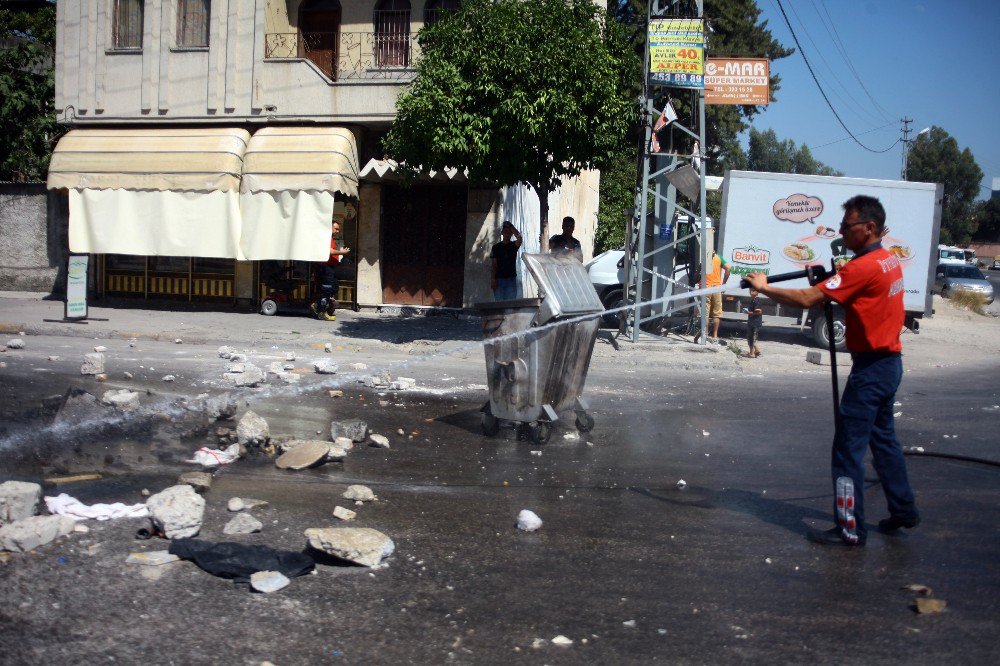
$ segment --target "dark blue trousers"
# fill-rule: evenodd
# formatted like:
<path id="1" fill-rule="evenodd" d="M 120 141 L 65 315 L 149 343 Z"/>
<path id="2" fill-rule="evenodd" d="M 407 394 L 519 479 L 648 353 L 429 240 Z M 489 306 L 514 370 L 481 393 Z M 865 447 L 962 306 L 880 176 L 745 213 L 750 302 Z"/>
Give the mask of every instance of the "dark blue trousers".
<path id="1" fill-rule="evenodd" d="M 855 512 L 859 535 L 863 536 L 866 532 L 864 524 L 864 458 L 866 449 L 871 448 L 874 465 L 887 500 L 890 515 L 905 519 L 918 517 L 914 496 L 909 484 L 904 456 L 895 434 L 893 412 L 894 398 L 902 376 L 901 355 L 869 354 L 855 354 L 852 368 L 840 404 L 840 426 L 836 432 L 832 450 L 832 475 L 836 497 L 836 482 L 839 477 L 847 476 L 853 480 L 855 496 Z"/>

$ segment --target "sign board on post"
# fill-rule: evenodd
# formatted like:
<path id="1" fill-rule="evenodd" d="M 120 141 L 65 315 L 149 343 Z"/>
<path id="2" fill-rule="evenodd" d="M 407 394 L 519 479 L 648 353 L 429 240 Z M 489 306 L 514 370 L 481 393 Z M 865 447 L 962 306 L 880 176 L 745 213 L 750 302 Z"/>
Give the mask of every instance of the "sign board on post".
<path id="1" fill-rule="evenodd" d="M 70 255 L 68 263 L 65 314 L 65 319 L 86 319 L 88 314 L 87 297 L 88 255 Z"/>
<path id="2" fill-rule="evenodd" d="M 710 58 L 706 60 L 704 82 L 706 104 L 752 105 L 769 105 L 769 63 L 768 59 L 748 58 Z"/>
<path id="3" fill-rule="evenodd" d="M 702 88 L 704 76 L 704 25 L 701 19 L 663 19 L 650 21 L 648 33 L 650 59 L 649 66 L 649 80 L 651 84 L 685 88 Z"/>

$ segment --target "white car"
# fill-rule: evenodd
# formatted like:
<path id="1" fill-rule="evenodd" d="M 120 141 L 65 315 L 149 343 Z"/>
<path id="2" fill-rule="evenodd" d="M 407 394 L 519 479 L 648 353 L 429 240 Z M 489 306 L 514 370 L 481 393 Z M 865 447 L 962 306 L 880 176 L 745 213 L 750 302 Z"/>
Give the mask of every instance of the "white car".
<path id="1" fill-rule="evenodd" d="M 605 251 L 584 264 L 593 285 L 602 303 L 606 309 L 612 309 L 624 305 L 624 263 L 625 253 L 623 249 Z M 618 313 L 603 316 L 605 326 L 618 327 Z"/>

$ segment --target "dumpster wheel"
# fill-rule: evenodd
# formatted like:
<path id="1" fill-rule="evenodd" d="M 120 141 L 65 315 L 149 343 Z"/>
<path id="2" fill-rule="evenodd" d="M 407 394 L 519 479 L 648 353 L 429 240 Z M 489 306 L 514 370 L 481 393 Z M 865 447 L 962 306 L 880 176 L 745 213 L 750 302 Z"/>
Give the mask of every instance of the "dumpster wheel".
<path id="1" fill-rule="evenodd" d="M 538 444 L 545 444 L 549 439 L 552 432 L 552 424 L 546 421 L 539 421 L 530 427 L 530 432 L 531 440 Z"/>
<path id="2" fill-rule="evenodd" d="M 491 437 L 497 435 L 500 429 L 500 421 L 492 413 L 489 402 L 487 402 L 481 410 L 481 425 L 483 434 Z"/>
<path id="3" fill-rule="evenodd" d="M 577 413 L 575 424 L 578 431 L 582 433 L 586 433 L 591 432 L 595 424 L 594 419 L 587 413 L 582 411 Z"/>

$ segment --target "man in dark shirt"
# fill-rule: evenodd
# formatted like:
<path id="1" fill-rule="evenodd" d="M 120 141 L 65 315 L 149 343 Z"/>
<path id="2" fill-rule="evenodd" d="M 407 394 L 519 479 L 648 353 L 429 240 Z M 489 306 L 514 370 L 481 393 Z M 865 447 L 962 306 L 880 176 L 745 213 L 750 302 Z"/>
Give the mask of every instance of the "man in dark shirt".
<path id="1" fill-rule="evenodd" d="M 572 234 L 575 229 L 575 221 L 573 217 L 569 216 L 563 218 L 562 223 L 563 234 L 553 235 L 549 240 L 549 248 L 551 253 L 567 252 L 576 257 L 579 261 L 583 261 L 582 247 L 579 240 L 575 239 Z"/>
<path id="2" fill-rule="evenodd" d="M 885 211 L 878 199 L 860 194 L 845 202 L 840 232 L 846 246 L 856 255 L 832 277 L 820 284 L 803 289 L 785 289 L 769 286 L 766 275 L 754 273 L 747 276 L 747 282 L 762 294 L 780 303 L 808 309 L 829 299 L 842 304 L 845 313 L 846 343 L 854 362 L 842 397 L 832 451 L 831 467 L 835 494 L 834 517 L 837 526 L 827 531 L 811 530 L 807 536 L 810 540 L 825 544 L 865 545 L 867 534 L 864 518 L 864 458 L 867 447 L 872 451 L 873 463 L 887 500 L 890 516 L 879 522 L 879 530 L 889 533 L 918 526 L 920 518 L 908 479 L 905 460 L 894 430 L 893 400 L 902 376 L 900 333 L 904 325 L 903 272 L 897 257 L 882 247 L 879 239 L 885 234 Z"/>
<path id="3" fill-rule="evenodd" d="M 502 240 L 493 245 L 491 253 L 491 286 L 496 301 L 513 300 L 518 297 L 516 265 L 517 254 L 522 243 L 522 236 L 510 221 L 505 221 L 501 228 Z"/>

